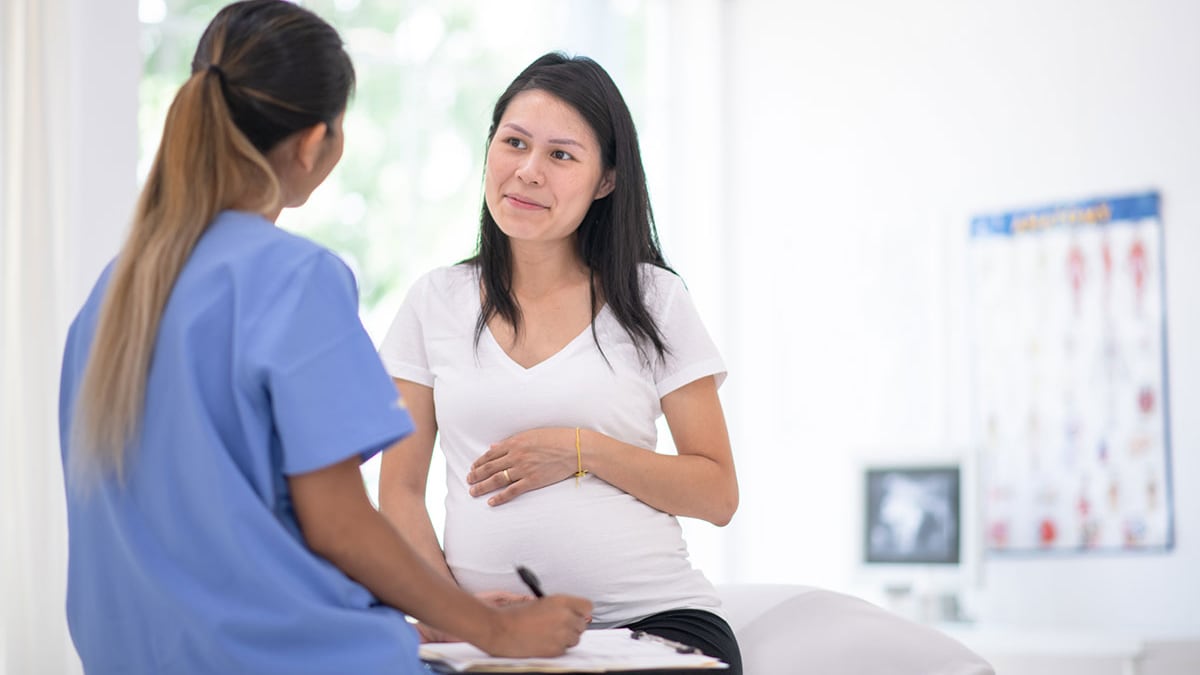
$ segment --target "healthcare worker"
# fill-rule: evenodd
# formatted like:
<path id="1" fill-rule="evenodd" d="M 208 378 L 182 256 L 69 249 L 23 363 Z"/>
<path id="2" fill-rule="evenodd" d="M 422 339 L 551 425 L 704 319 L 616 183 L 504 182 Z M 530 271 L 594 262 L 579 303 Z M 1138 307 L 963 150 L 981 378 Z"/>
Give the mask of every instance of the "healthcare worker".
<path id="1" fill-rule="evenodd" d="M 412 423 L 358 318 L 356 281 L 336 255 L 273 225 L 282 208 L 300 206 L 336 165 L 343 150 L 342 117 L 355 81 L 353 67 L 336 31 L 311 12 L 283 0 L 249 0 L 224 7 L 201 36 L 189 77 L 170 106 L 161 143 L 122 250 L 101 276 L 70 329 L 61 373 L 60 430 L 67 489 L 70 542 L 67 611 L 72 638 L 88 673 L 424 673 L 417 656 L 417 636 L 404 613 L 500 656 L 556 655 L 577 642 L 592 608 L 586 600 L 561 596 L 501 609 L 483 604 L 431 569 L 368 501 L 359 463 L 414 431 Z"/>

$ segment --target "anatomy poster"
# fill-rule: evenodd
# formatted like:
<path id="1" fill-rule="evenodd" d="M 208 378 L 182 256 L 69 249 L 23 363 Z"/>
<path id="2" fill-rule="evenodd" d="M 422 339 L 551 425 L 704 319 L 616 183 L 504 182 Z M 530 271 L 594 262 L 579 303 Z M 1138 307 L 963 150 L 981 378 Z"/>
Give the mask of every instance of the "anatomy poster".
<path id="1" fill-rule="evenodd" d="M 1172 547 L 1171 487 L 1162 231 L 1159 194 L 1148 193 L 1045 206 L 977 217 L 971 222 L 970 257 L 972 354 L 985 538 L 989 552 L 1163 550 Z"/>

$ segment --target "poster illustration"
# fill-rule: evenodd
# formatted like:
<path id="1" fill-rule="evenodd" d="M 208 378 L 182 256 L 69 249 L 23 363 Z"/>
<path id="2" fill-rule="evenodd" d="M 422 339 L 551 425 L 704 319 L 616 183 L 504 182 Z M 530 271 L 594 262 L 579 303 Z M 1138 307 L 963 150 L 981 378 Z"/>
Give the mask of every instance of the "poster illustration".
<path id="1" fill-rule="evenodd" d="M 972 362 L 985 542 L 988 552 L 1128 550 L 1167 550 L 1173 545 L 1162 232 L 1159 194 L 1143 193 L 978 216 L 971 221 L 970 248 Z"/>

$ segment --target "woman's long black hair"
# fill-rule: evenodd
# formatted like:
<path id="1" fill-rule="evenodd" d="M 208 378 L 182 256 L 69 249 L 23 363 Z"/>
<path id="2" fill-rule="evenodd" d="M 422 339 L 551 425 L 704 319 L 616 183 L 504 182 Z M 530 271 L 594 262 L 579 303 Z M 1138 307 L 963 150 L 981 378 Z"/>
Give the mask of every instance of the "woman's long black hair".
<path id="1" fill-rule="evenodd" d="M 635 127 L 630 111 L 613 80 L 599 64 L 587 57 L 569 57 L 557 52 L 540 56 L 517 76 L 496 102 L 487 139 L 489 148 L 502 117 L 514 96 L 529 90 L 541 90 L 569 104 L 589 124 L 599 143 L 604 171 L 615 170 L 615 187 L 609 195 L 593 201 L 577 230 L 578 252 L 589 270 L 593 338 L 599 348 L 594 319 L 598 308 L 597 283 L 611 312 L 633 340 L 644 358 L 648 359 L 650 346 L 661 360 L 670 351 L 643 300 L 640 263 L 649 263 L 673 272 L 662 255 L 656 231 Z M 478 266 L 484 294 L 475 332 L 476 346 L 490 318 L 498 313 L 520 334 L 522 312 L 512 292 L 512 256 L 509 238 L 501 231 L 484 201 L 482 209 L 477 254 L 466 262 Z"/>

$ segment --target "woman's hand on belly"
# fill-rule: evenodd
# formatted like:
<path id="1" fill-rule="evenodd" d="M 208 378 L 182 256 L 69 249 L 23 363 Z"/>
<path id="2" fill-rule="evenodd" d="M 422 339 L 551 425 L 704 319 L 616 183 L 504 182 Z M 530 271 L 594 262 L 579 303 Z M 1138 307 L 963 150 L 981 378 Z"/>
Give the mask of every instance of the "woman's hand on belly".
<path id="1" fill-rule="evenodd" d="M 520 495 L 561 481 L 575 474 L 577 469 L 577 460 L 575 446 L 575 430 L 566 428 L 542 428 L 519 433 L 495 444 L 474 462 L 467 476 L 470 494 L 475 497 L 495 493 L 488 500 L 488 505 L 495 506 L 511 501 Z"/>

